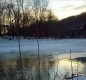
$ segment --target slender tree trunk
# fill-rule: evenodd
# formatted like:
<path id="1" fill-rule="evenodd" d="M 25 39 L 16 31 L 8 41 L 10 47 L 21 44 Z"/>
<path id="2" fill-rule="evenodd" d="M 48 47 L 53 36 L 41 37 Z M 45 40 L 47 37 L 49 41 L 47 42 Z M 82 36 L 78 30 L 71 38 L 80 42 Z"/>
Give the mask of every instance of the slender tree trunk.
<path id="1" fill-rule="evenodd" d="M 73 80 L 74 75 L 73 74 L 73 68 L 72 61 L 71 50 L 70 51 L 70 55 L 71 67 L 71 72 L 72 80 Z"/>
<path id="2" fill-rule="evenodd" d="M 20 59 L 21 71 L 21 76 L 20 80 L 24 80 L 23 67 L 22 61 L 21 48 L 20 40 L 19 27 L 19 14 L 20 12 L 19 5 L 18 5 L 18 9 L 17 20 L 17 34 L 19 47 L 19 51 Z M 18 4 L 18 1 L 17 3 Z"/>

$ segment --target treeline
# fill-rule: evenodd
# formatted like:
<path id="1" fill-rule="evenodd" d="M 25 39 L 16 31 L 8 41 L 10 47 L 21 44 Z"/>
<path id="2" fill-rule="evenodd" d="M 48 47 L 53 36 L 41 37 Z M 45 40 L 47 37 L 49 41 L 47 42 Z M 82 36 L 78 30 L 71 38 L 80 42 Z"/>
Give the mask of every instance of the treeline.
<path id="1" fill-rule="evenodd" d="M 19 32 L 20 36 L 24 36 L 24 38 L 33 37 L 45 38 L 43 37 L 48 38 L 50 37 L 55 38 L 86 38 L 86 13 L 82 13 L 82 14 L 76 16 L 72 16 L 62 20 L 58 21 L 57 19 L 53 19 L 53 17 L 50 17 L 51 15 L 48 16 L 48 20 L 46 21 L 40 20 L 35 22 L 28 26 L 19 27 Z M 13 27 L 13 24 L 8 30 L 7 36 L 8 35 L 13 36 L 17 36 L 17 32 L 15 31 L 16 29 L 17 28 Z"/>
<path id="2" fill-rule="evenodd" d="M 18 31 L 20 31 L 20 35 L 22 36 L 29 37 L 34 37 L 38 36 L 40 38 L 46 37 L 47 38 L 51 37 L 56 38 L 86 38 L 86 13 L 82 13 L 82 14 L 76 16 L 72 16 L 67 18 L 60 21 L 56 20 L 58 19 L 53 19 L 51 18 L 47 20 L 49 21 L 41 21 L 43 20 L 37 21 L 29 26 L 23 27 Z"/>

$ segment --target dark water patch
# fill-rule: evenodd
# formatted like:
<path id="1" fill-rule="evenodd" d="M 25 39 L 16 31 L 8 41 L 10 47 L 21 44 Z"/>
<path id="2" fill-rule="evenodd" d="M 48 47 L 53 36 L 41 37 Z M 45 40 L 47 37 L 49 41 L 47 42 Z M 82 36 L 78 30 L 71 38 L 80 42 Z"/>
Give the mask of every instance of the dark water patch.
<path id="1" fill-rule="evenodd" d="M 4 59 L 4 56 L 1 56 L 1 69 L 2 71 L 3 69 L 2 74 L 6 73 L 5 74 L 4 76 L 7 77 L 8 80 L 20 80 L 21 76 L 21 63 L 22 61 L 22 66 L 24 77 L 23 75 L 24 79 L 25 80 L 38 80 L 39 78 L 39 72 L 40 70 L 40 74 L 41 80 L 65 80 L 65 76 L 66 78 L 71 77 L 72 73 L 71 68 L 71 61 L 72 59 L 73 74 L 75 74 L 76 77 L 78 72 L 78 74 L 78 75 L 83 74 L 86 72 L 82 72 L 86 70 L 85 63 L 82 62 L 76 59 L 82 59 L 82 57 L 80 58 L 81 57 L 73 59 L 65 58 L 61 59 L 63 58 L 60 59 L 58 55 L 40 55 L 40 60 L 38 61 L 38 57 L 35 53 L 35 55 L 32 54 L 32 55 L 23 54 L 25 55 L 22 55 L 22 59 L 20 59 L 18 55 L 16 58 Z M 39 66 L 39 62 L 40 61 L 40 68 Z M 69 53 L 67 57 L 69 56 L 70 55 Z M 77 70 L 78 67 L 78 71 Z M 3 78 L 2 80 L 4 80 Z M 64 55 L 65 57 L 65 54 Z M 10 77 L 11 76 L 13 77 Z"/>
<path id="2" fill-rule="evenodd" d="M 80 62 L 85 63 L 86 61 L 86 57 L 79 57 L 74 59 L 77 61 L 82 61 Z"/>

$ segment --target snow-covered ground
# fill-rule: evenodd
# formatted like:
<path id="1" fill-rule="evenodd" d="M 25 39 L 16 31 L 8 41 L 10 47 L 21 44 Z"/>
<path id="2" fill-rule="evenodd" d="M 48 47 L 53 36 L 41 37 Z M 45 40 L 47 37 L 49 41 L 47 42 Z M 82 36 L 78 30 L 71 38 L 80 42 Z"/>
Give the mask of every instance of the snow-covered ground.
<path id="1" fill-rule="evenodd" d="M 74 54 L 79 52 L 80 51 L 85 51 L 81 54 L 84 54 L 86 50 L 86 39 L 56 39 L 58 40 L 52 39 L 39 39 L 39 44 L 40 54 L 43 53 L 48 53 L 48 52 L 52 54 L 56 53 L 57 55 L 57 53 L 66 51 L 67 52 L 68 51 L 69 53 L 70 49 L 73 53 L 74 51 Z M 16 51 L 16 54 L 19 50 L 18 40 L 12 40 L 4 39 L 0 38 L 0 54 L 2 54 L 7 53 L 5 54 L 10 53 L 15 53 Z M 30 40 L 25 39 L 21 39 L 20 42 L 22 54 L 23 52 L 26 53 L 30 54 L 30 52 L 36 53 L 38 49 L 37 42 L 37 40 L 35 39 L 28 39 Z"/>
<path id="2" fill-rule="evenodd" d="M 45 50 L 50 51 L 48 50 L 57 51 L 74 50 L 80 50 L 78 51 L 82 50 L 86 50 L 86 39 L 61 39 L 63 40 L 57 39 L 58 40 L 50 39 L 39 39 L 40 50 Z M 16 40 L 10 40 L 4 39 L 0 39 L 0 52 L 7 52 L 14 51 L 18 51 L 19 47 L 18 49 L 18 41 Z M 37 40 L 36 39 L 30 40 L 21 39 L 20 41 L 21 45 L 21 49 L 22 51 L 37 50 Z"/>

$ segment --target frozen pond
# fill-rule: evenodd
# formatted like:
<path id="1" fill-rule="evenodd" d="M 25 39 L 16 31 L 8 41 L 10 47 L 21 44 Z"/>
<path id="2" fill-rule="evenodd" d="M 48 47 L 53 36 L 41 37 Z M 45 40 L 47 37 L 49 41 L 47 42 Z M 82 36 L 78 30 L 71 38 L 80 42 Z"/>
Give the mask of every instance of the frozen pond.
<path id="1" fill-rule="evenodd" d="M 19 57 L 14 58 L 16 59 L 7 59 L 5 60 L 3 56 L 0 56 L 1 57 L 0 60 L 0 73 L 4 74 L 2 76 L 2 78 L 6 78 L 5 79 L 1 79 L 1 74 L 0 76 L 0 79 L 3 80 L 20 80 L 21 76 L 22 73 L 21 73 L 23 69 L 23 76 L 24 80 L 39 80 L 39 76 L 40 78 L 40 80 L 72 80 L 71 76 L 72 78 L 73 76 L 73 80 L 86 80 L 86 56 L 84 61 L 83 62 L 80 58 L 80 60 L 76 59 L 70 59 L 70 56 L 64 59 L 58 57 L 61 57 L 56 55 L 55 56 L 49 55 L 45 56 L 47 55 L 43 55 L 39 57 L 41 58 L 38 60 L 38 56 L 36 55 L 29 55 L 31 56 L 26 57 L 28 56 L 23 56 L 22 59 L 22 68 L 21 66 L 21 62 L 19 58 Z M 39 64 L 40 61 L 40 66 Z"/>

